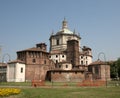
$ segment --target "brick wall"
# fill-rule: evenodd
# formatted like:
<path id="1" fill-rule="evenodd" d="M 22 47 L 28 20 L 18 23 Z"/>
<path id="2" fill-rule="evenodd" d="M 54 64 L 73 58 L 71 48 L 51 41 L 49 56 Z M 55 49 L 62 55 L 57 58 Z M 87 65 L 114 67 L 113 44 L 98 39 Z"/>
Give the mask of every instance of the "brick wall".
<path id="1" fill-rule="evenodd" d="M 70 82 L 68 81 L 75 82 L 80 82 L 84 80 L 85 78 L 84 73 L 82 72 L 71 72 L 67 71 L 65 72 L 55 71 L 57 72 L 52 71 L 51 74 L 51 80 L 54 82 Z"/>

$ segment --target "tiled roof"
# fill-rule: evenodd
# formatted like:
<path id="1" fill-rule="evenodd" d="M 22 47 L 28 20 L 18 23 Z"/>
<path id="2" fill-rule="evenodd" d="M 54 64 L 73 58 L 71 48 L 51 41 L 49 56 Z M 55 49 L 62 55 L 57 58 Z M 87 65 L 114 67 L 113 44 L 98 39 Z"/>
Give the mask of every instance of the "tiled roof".
<path id="1" fill-rule="evenodd" d="M 17 52 L 30 51 L 37 51 L 40 52 L 38 51 L 46 52 L 44 51 L 43 50 L 39 48 L 33 47 L 34 48 L 29 48 L 24 50 L 18 51 Z M 48 53 L 47 51 L 46 53 Z"/>
<path id="2" fill-rule="evenodd" d="M 23 64 L 26 63 L 20 60 L 14 60 L 9 62 L 8 63 L 8 64 L 15 63 L 21 63 Z"/>
<path id="3" fill-rule="evenodd" d="M 104 61 L 98 60 L 96 61 L 91 63 L 90 65 L 105 65 L 106 63 Z"/>
<path id="4" fill-rule="evenodd" d="M 1 63 L 0 61 L 0 66 L 7 66 L 7 64 L 5 63 Z"/>

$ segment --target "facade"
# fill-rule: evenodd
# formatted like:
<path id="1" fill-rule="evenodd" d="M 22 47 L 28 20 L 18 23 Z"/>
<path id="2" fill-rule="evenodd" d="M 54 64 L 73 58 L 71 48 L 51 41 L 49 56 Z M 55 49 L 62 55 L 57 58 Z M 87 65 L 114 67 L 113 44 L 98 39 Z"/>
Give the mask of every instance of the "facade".
<path id="1" fill-rule="evenodd" d="M 23 81 L 42 80 L 47 80 L 55 82 L 70 82 L 68 81 L 77 82 L 82 82 L 86 80 L 92 80 L 94 79 L 105 80 L 107 75 L 107 79 L 110 79 L 110 67 L 109 65 L 92 63 L 92 49 L 86 46 L 81 47 L 81 39 L 80 35 L 75 32 L 75 29 L 73 32 L 69 30 L 67 25 L 67 21 L 64 19 L 62 23 L 62 27 L 60 31 L 59 31 L 54 34 L 53 32 L 49 39 L 50 43 L 50 49 L 48 53 L 47 50 L 47 45 L 44 43 L 42 43 L 36 44 L 36 47 L 31 48 L 19 51 L 17 51 L 17 62 L 10 62 L 7 71 L 7 81 L 16 81 L 14 82 Z"/>
<path id="2" fill-rule="evenodd" d="M 49 53 L 47 51 L 47 47 L 45 46 L 48 46 L 44 43 L 39 43 L 41 44 L 36 44 L 36 47 L 30 48 L 25 50 L 19 51 L 17 53 L 17 59 L 23 61 L 26 67 L 25 68 L 25 79 L 26 81 L 37 80 L 45 80 L 46 76 L 46 72 L 54 67 L 54 63 L 53 61 L 49 59 Z"/>
<path id="3" fill-rule="evenodd" d="M 83 46 L 82 51 L 80 51 L 80 56 L 79 61 L 80 59 L 80 65 L 86 65 L 87 66 L 92 63 L 92 52 L 91 48 L 87 47 L 88 46 Z"/>
<path id="4" fill-rule="evenodd" d="M 85 46 L 82 48 L 80 44 L 81 38 L 78 32 L 78 35 L 74 30 L 73 32 L 69 30 L 67 25 L 67 21 L 64 19 L 62 23 L 62 29 L 56 33 L 51 35 L 49 41 L 50 39 L 50 59 L 54 61 L 56 63 L 67 61 L 72 62 L 70 61 L 74 61 L 71 63 L 74 65 L 90 65 L 88 64 L 92 63 L 92 52 L 91 48 Z M 75 58 L 74 59 L 69 56 L 71 56 L 70 52 L 71 52 L 74 54 Z M 70 50 L 71 46 L 73 48 L 72 44 L 75 47 L 73 51 L 73 49 Z M 77 52 L 75 53 L 72 52 Z"/>
<path id="5" fill-rule="evenodd" d="M 81 40 L 81 38 L 79 34 L 77 34 L 74 30 L 73 32 L 69 30 L 67 25 L 67 21 L 64 19 L 62 23 L 62 29 L 56 33 L 51 35 L 49 41 L 50 39 L 50 54 L 49 58 L 54 61 L 55 65 L 55 69 L 50 70 L 49 73 L 51 78 L 49 79 L 52 81 L 60 82 L 63 81 L 74 81 L 79 82 L 85 80 L 86 75 L 88 74 L 87 69 L 88 71 L 88 66 L 91 62 L 92 64 L 92 52 L 91 48 L 85 46 L 82 48 L 80 44 Z"/>
<path id="6" fill-rule="evenodd" d="M 15 60 L 15 61 L 8 62 L 7 71 L 7 82 L 25 82 L 25 66 L 24 62 L 19 60 Z"/>
<path id="7" fill-rule="evenodd" d="M 92 73 L 93 75 L 93 79 L 98 80 L 104 80 L 102 81 L 110 80 L 110 65 L 109 65 L 106 63 L 102 61 L 98 60 L 99 61 L 96 61 L 92 63 L 88 66 L 88 71 Z"/>

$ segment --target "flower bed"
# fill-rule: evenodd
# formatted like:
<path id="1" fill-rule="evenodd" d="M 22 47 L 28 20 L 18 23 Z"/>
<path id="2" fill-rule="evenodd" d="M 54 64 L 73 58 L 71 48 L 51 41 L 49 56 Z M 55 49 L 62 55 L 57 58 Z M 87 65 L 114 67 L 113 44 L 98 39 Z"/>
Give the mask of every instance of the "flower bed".
<path id="1" fill-rule="evenodd" d="M 19 94 L 21 91 L 20 89 L 16 88 L 0 88 L 0 97 L 8 96 L 13 95 Z"/>

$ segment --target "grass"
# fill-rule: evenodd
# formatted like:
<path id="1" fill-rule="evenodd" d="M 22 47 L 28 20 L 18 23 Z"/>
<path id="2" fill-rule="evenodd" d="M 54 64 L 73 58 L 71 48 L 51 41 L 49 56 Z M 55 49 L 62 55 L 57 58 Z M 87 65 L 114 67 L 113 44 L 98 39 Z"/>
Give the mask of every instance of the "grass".
<path id="1" fill-rule="evenodd" d="M 120 96 L 120 87 L 110 87 L 108 88 L 102 87 L 100 88 L 23 88 L 21 94 L 17 95 L 17 97 L 16 98 L 119 98 Z M 12 97 L 14 98 L 16 97 Z"/>
<path id="2" fill-rule="evenodd" d="M 30 82 L 19 83 L 18 81 L 18 83 L 10 82 L 9 83 L 5 82 L 1 82 L 0 85 L 2 87 L 16 87 L 21 89 L 21 93 L 18 95 L 13 95 L 9 97 L 5 97 L 8 98 L 120 98 L 120 85 L 119 86 L 116 86 L 116 83 L 120 83 L 120 82 L 113 81 L 109 81 L 111 82 L 108 82 L 108 87 L 106 88 L 105 86 L 99 87 L 78 87 L 77 88 L 76 83 L 71 83 L 69 82 L 68 84 L 70 85 L 66 86 L 62 86 L 67 83 L 56 83 L 54 82 L 55 83 L 48 82 L 44 83 L 48 86 L 40 87 L 32 87 Z"/>
<path id="3" fill-rule="evenodd" d="M 3 86 L 31 86 L 31 82 L 0 82 L 0 85 Z"/>

